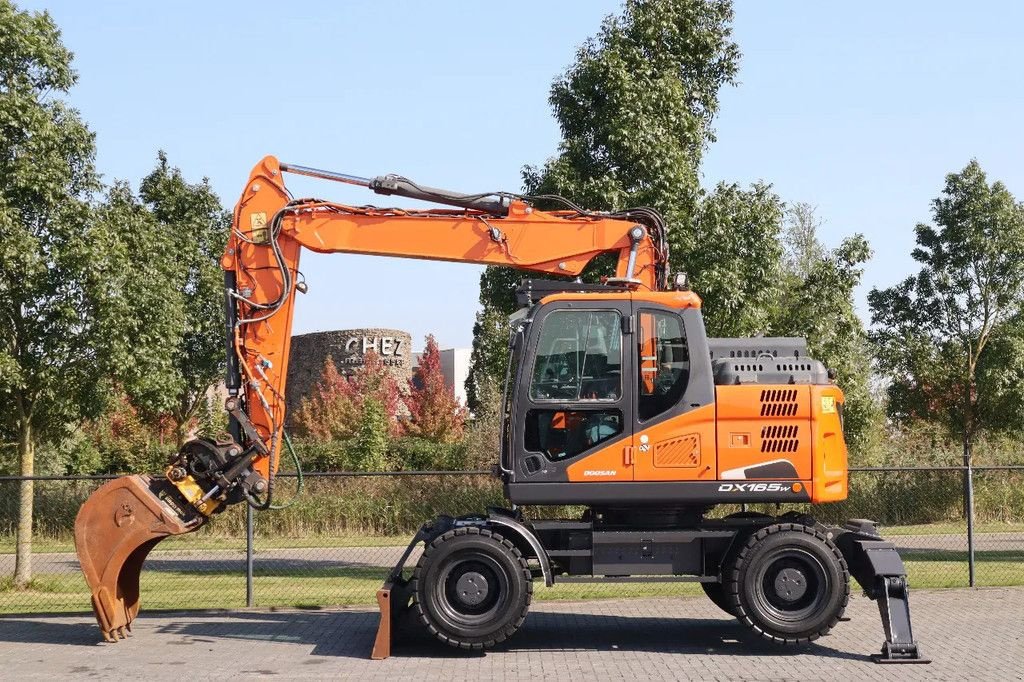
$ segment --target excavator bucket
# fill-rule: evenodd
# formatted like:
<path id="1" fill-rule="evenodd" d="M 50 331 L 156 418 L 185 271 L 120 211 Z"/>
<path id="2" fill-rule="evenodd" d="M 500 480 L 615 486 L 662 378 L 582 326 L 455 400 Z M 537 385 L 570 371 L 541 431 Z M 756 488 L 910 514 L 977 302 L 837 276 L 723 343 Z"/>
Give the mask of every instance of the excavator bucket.
<path id="1" fill-rule="evenodd" d="M 176 488 L 166 479 L 142 475 L 131 475 L 109 481 L 94 492 L 81 507 L 75 521 L 75 545 L 81 568 L 92 595 L 92 606 L 104 639 L 110 643 L 126 636 L 139 610 L 140 574 L 145 559 L 154 546 L 166 537 L 192 532 L 201 526 L 206 518 L 176 501 Z"/>

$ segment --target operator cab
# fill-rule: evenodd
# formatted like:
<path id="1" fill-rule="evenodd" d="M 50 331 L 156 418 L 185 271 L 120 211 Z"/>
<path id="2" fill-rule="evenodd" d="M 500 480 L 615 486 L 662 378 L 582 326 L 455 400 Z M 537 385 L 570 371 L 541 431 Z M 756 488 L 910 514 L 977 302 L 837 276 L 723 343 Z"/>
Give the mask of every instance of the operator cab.
<path id="1" fill-rule="evenodd" d="M 613 286 L 527 280 L 518 293 L 525 307 L 512 317 L 511 363 L 506 388 L 506 431 L 503 445 L 502 466 L 513 502 L 533 501 L 538 495 L 557 500 L 575 482 L 632 482 L 634 470 L 624 459 L 624 448 L 631 448 L 634 434 L 685 413 L 714 403 L 713 373 L 697 296 L 688 291 L 641 293 Z M 599 495 L 595 502 L 607 501 L 607 492 Z M 595 466 L 579 467 L 585 459 Z"/>
<path id="2" fill-rule="evenodd" d="M 698 296 L 689 291 L 649 292 L 605 285 L 526 280 L 517 293 L 523 308 L 511 317 L 511 358 L 505 388 L 505 422 L 500 462 L 508 498 L 517 504 L 657 505 L 700 506 L 724 502 L 719 482 L 723 478 L 805 481 L 812 479 L 812 396 L 809 390 L 761 390 L 773 386 L 814 385 L 832 391 L 841 416 L 842 399 L 821 363 L 809 358 L 802 338 L 707 339 Z M 807 501 L 806 486 L 784 484 L 763 491 L 738 489 L 746 501 Z M 718 433 L 720 419 L 731 432 Z M 845 477 L 845 446 L 840 454 Z"/>

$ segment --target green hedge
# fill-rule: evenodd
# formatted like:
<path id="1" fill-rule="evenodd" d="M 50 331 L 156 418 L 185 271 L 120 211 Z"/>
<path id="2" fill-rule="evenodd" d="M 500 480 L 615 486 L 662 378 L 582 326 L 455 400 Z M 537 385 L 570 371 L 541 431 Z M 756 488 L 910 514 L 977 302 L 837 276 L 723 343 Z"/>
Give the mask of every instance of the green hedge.
<path id="1" fill-rule="evenodd" d="M 487 475 L 439 475 L 430 476 L 362 476 L 307 479 L 305 494 L 287 509 L 257 514 L 259 533 L 298 537 L 305 535 L 404 535 L 412 533 L 425 521 L 437 515 L 482 512 L 490 505 L 505 506 L 499 481 Z M 851 473 L 850 498 L 842 503 L 816 506 L 811 513 L 824 522 L 840 523 L 850 518 L 871 518 L 889 526 L 962 521 L 963 517 L 961 471 L 934 471 L 930 472 L 887 472 Z M 35 529 L 39 537 L 65 539 L 71 536 L 74 519 L 81 504 L 100 482 L 40 481 L 35 485 Z M 978 471 L 975 476 L 976 518 L 978 522 L 1024 522 L 1024 471 Z M 0 487 L 0 535 L 12 535 L 17 523 L 17 482 L 1 482 Z M 203 532 L 220 535 L 244 535 L 244 514 L 240 505 L 218 516 Z M 527 508 L 528 517 L 578 515 L 579 507 Z M 278 502 L 285 502 L 292 496 L 294 479 L 280 478 L 277 490 Z M 766 513 L 776 513 L 776 505 L 765 505 Z M 722 512 L 731 511 L 731 507 L 722 507 Z"/>

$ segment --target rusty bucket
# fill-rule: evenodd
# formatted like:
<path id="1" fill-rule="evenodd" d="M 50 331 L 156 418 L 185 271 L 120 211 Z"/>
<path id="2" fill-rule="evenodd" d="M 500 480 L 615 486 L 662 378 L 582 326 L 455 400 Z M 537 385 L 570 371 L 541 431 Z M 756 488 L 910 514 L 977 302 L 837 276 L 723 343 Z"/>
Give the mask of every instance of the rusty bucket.
<path id="1" fill-rule="evenodd" d="M 165 537 L 192 532 L 200 527 L 206 519 L 184 502 L 173 485 L 165 479 L 144 475 L 131 475 L 109 481 L 94 492 L 81 507 L 75 521 L 75 546 L 83 574 L 91 592 L 93 609 L 105 640 L 111 643 L 126 636 L 139 610 L 140 574 L 145 559 L 154 546 Z"/>

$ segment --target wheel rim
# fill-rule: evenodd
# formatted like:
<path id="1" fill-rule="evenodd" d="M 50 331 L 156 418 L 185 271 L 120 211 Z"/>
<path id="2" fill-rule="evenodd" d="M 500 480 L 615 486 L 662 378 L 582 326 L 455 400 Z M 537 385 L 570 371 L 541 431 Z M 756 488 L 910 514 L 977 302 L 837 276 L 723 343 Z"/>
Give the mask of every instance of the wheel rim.
<path id="1" fill-rule="evenodd" d="M 506 571 L 496 560 L 485 553 L 477 551 L 467 551 L 451 557 L 439 568 L 438 579 L 433 584 L 432 591 L 439 615 L 450 624 L 457 627 L 478 627 L 499 618 L 504 611 L 509 597 L 510 582 Z"/>
<path id="2" fill-rule="evenodd" d="M 755 577 L 752 596 L 758 611 L 779 624 L 793 624 L 800 623 L 819 614 L 827 603 L 831 585 L 829 577 L 821 560 L 811 552 L 797 548 L 780 548 L 765 557 Z"/>

